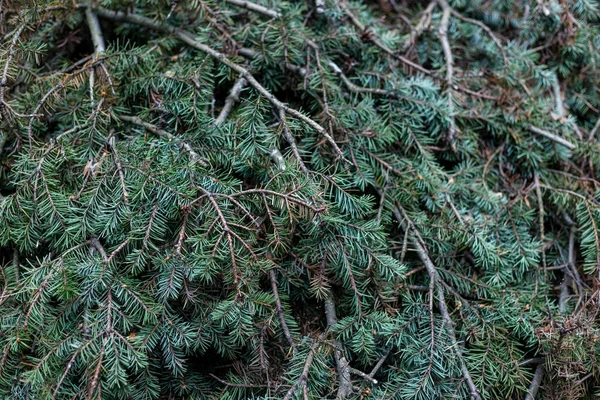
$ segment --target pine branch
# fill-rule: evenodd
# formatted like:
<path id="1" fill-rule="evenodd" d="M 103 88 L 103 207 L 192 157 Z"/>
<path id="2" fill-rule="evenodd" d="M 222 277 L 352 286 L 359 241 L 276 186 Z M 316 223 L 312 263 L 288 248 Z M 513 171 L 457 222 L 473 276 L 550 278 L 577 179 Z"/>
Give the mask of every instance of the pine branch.
<path id="1" fill-rule="evenodd" d="M 299 387 L 302 391 L 306 385 L 308 378 L 308 373 L 314 359 L 314 354 L 319 344 L 319 339 L 314 340 L 304 365 L 303 370 L 300 377 L 289 390 L 284 397 L 283 400 L 290 400 Z"/>
<path id="2" fill-rule="evenodd" d="M 163 23 L 156 22 L 148 18 L 135 14 L 128 14 L 117 11 L 113 11 L 100 7 L 93 8 L 98 15 L 104 18 L 115 21 L 123 21 L 143 26 L 172 34 L 180 40 L 188 45 L 209 55 L 233 70 L 239 73 L 241 77 L 247 80 L 249 84 L 274 105 L 278 110 L 282 109 L 287 113 L 301 120 L 306 123 L 328 140 L 338 157 L 348 163 L 339 147 L 335 141 L 320 124 L 296 110 L 286 105 L 279 100 L 257 81 L 247 69 L 233 62 L 227 58 L 225 54 L 219 52 L 206 45 L 195 40 L 193 34 Z"/>
<path id="3" fill-rule="evenodd" d="M 412 231 L 409 236 L 415 248 L 428 273 L 430 279 L 437 289 L 438 304 L 445 327 L 449 334 L 452 341 L 453 348 L 461 365 L 463 376 L 469 388 L 470 393 L 474 400 L 481 400 L 481 397 L 462 356 L 462 350 L 460 349 L 454 328 L 454 323 L 448 311 L 441 279 L 425 247 L 424 242 L 414 224 L 408 217 L 402 208 L 397 205 L 394 210 L 394 214 L 397 220 L 403 225 L 403 229 Z"/>
<path id="4" fill-rule="evenodd" d="M 528 128 L 531 132 L 539 134 L 549 139 L 566 147 L 571 150 L 575 150 L 576 146 L 568 141 L 560 137 L 545 130 L 539 128 L 532 125 L 528 125 Z"/>
<path id="5" fill-rule="evenodd" d="M 189 144 L 184 141 L 180 140 L 176 137 L 170 133 L 164 130 L 159 128 L 154 125 L 144 121 L 139 117 L 135 116 L 119 115 L 118 118 L 125 122 L 129 122 L 144 128 L 150 132 L 158 136 L 164 137 L 177 143 L 185 150 L 190 154 L 191 160 L 203 166 L 207 166 L 208 165 L 192 148 Z"/>
<path id="6" fill-rule="evenodd" d="M 536 369 L 528 391 L 526 397 L 525 395 L 525 400 L 535 400 L 537 393 L 542 382 L 545 370 L 544 363 L 539 363 Z"/>
<path id="7" fill-rule="evenodd" d="M 267 16 L 273 18 L 277 18 L 281 17 L 281 14 L 275 11 L 265 7 L 248 1 L 242 0 L 225 0 L 226 2 L 236 6 L 242 7 L 247 9 Z"/>
<path id="8" fill-rule="evenodd" d="M 217 118 L 214 123 L 218 126 L 224 123 L 228 117 L 232 109 L 234 104 L 239 101 L 239 97 L 242 90 L 246 85 L 247 83 L 246 79 L 240 77 L 235 83 L 226 99 L 223 107 Z"/>

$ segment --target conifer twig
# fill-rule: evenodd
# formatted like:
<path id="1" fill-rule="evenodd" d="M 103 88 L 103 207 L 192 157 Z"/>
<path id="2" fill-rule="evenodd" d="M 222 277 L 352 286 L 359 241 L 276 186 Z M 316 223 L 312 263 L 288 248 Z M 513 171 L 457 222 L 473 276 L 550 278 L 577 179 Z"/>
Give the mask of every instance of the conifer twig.
<path id="1" fill-rule="evenodd" d="M 410 231 L 409 237 L 414 246 L 419 257 L 423 263 L 431 281 L 432 281 L 437 289 L 438 305 L 442 318 L 444 324 L 451 339 L 453 348 L 459 360 L 464 379 L 467 383 L 471 395 L 474 400 L 481 400 L 481 397 L 462 356 L 462 350 L 460 349 L 454 328 L 454 323 L 448 311 L 441 279 L 425 247 L 424 242 L 417 229 L 401 207 L 397 205 L 394 210 L 394 214 L 397 220 L 402 224 L 404 229 Z"/>
<path id="2" fill-rule="evenodd" d="M 226 2 L 236 6 L 242 7 L 255 12 L 268 16 L 272 18 L 277 18 L 281 17 L 281 14 L 275 11 L 263 6 L 244 0 L 225 0 Z"/>
<path id="3" fill-rule="evenodd" d="M 9 46 L 8 54 L 0 81 L 0 114 L 8 123 L 9 117 L 6 111 L 7 105 L 5 98 L 6 89 L 8 81 L 8 72 L 11 62 L 15 55 L 16 49 L 16 45 L 25 27 L 25 24 L 21 24 L 15 31 L 13 35 L 13 38 Z M 6 133 L 2 133 L 3 137 L 7 135 Z M 3 138 L 3 142 L 7 141 Z M 3 149 L 0 147 L 0 151 Z"/>
<path id="4" fill-rule="evenodd" d="M 287 123 L 285 114 L 284 110 L 280 109 L 279 112 L 279 117 L 281 121 L 283 133 L 284 137 L 290 146 L 300 168 L 303 172 L 308 173 L 309 171 L 302 159 L 298 150 L 296 142 L 293 136 L 290 131 Z"/>
<path id="5" fill-rule="evenodd" d="M 225 101 L 224 105 L 222 109 L 214 123 L 216 126 L 223 124 L 226 120 L 231 112 L 234 104 L 239 101 L 239 97 L 242 90 L 247 84 L 247 80 L 242 77 L 236 81 L 231 90 Z"/>
<path id="6" fill-rule="evenodd" d="M 542 381 L 545 369 L 543 361 L 537 366 L 528 391 L 525 397 L 525 400 L 535 400 L 538 391 Z"/>
<path id="7" fill-rule="evenodd" d="M 102 53 L 106 51 L 106 49 L 102 32 L 98 18 L 91 6 L 87 6 L 85 11 L 86 19 L 89 28 L 93 43 L 94 47 L 94 56 L 96 57 Z"/>
<path id="8" fill-rule="evenodd" d="M 189 144 L 185 142 L 180 140 L 176 137 L 170 133 L 164 130 L 159 128 L 154 125 L 144 121 L 139 117 L 135 116 L 119 115 L 118 118 L 125 122 L 129 122 L 142 127 L 154 134 L 158 136 L 165 137 L 176 142 L 185 150 L 190 154 L 192 161 L 198 162 L 201 166 L 207 166 L 206 162 L 193 150 Z"/>
<path id="9" fill-rule="evenodd" d="M 505 49 L 500 40 L 488 26 L 484 23 L 480 21 L 467 17 L 455 10 L 451 8 L 451 13 L 458 18 L 466 22 L 470 23 L 479 27 L 485 31 L 488 35 L 494 42 L 501 52 L 504 60 L 505 65 L 508 65 L 509 61 Z"/>
<path id="10" fill-rule="evenodd" d="M 447 33 L 449 21 L 452 10 L 446 1 L 447 0 L 436 0 L 442 9 L 442 16 L 438 30 L 439 36 L 446 62 L 446 90 L 448 99 L 449 119 L 449 123 L 448 142 L 453 149 L 454 147 L 454 141 L 456 133 L 456 126 L 454 114 L 454 107 L 453 92 L 454 88 L 453 81 L 454 67 L 453 56 Z"/>
<path id="11" fill-rule="evenodd" d="M 190 46 L 209 55 L 236 72 L 243 78 L 278 109 L 282 109 L 287 113 L 303 121 L 314 129 L 330 143 L 338 157 L 348 163 L 351 163 L 344 157 L 343 153 L 335 141 L 322 126 L 309 117 L 283 103 L 278 99 L 256 80 L 252 74 L 245 68 L 228 59 L 226 55 L 196 40 L 193 34 L 182 30 L 164 23 L 157 22 L 143 16 L 136 14 L 131 14 L 118 11 L 114 11 L 101 7 L 93 8 L 99 16 L 108 19 L 115 21 L 124 21 L 172 34 L 180 40 Z"/>
<path id="12" fill-rule="evenodd" d="M 338 340 L 334 340 L 333 344 L 335 357 L 339 378 L 339 385 L 336 400 L 342 400 L 352 394 L 352 384 L 350 378 L 351 369 L 348 362 L 342 354 L 341 350 L 341 345 Z M 327 330 L 331 330 L 336 323 L 337 325 L 337 319 L 335 307 L 332 294 L 330 292 L 325 299 L 324 304 L 327 326 Z"/>
<path id="13" fill-rule="evenodd" d="M 307 382 L 309 369 L 314 359 L 314 354 L 319 344 L 319 340 L 314 340 L 306 360 L 300 377 L 288 391 L 282 400 L 290 400 L 296 391 L 299 387 L 304 388 Z"/>
<path id="14" fill-rule="evenodd" d="M 281 324 L 282 330 L 287 341 L 289 342 L 292 349 L 295 349 L 295 345 L 292 337 L 286 322 L 278 292 L 277 282 L 275 272 L 272 268 L 269 272 L 269 276 L 271 284 L 273 294 L 275 298 L 276 309 L 276 313 L 279 319 Z"/>
<path id="15" fill-rule="evenodd" d="M 528 125 L 528 127 L 527 127 L 531 132 L 539 134 L 549 139 L 566 147 L 571 150 L 575 150 L 576 146 L 570 142 L 560 137 L 545 130 L 539 128 L 532 125 Z"/>

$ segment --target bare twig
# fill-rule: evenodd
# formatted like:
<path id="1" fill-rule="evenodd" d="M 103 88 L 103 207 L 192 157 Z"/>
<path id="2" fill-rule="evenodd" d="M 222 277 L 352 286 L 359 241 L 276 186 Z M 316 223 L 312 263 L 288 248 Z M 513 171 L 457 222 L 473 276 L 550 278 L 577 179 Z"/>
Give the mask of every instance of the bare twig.
<path id="1" fill-rule="evenodd" d="M 239 101 L 239 97 L 242 90 L 246 85 L 247 83 L 246 79 L 240 77 L 235 83 L 225 101 L 225 103 L 214 124 L 218 126 L 224 123 L 230 114 L 234 104 Z"/>
<path id="2" fill-rule="evenodd" d="M 290 346 L 295 350 L 295 345 L 288 327 L 286 322 L 278 292 L 277 282 L 275 272 L 272 268 L 269 272 L 269 276 L 271 283 L 272 291 L 275 298 L 276 308 L 276 313 L 280 321 L 281 326 L 285 337 L 290 344 Z"/>
<path id="3" fill-rule="evenodd" d="M 356 93 L 365 93 L 378 95 L 387 96 L 397 97 L 397 93 L 391 90 L 380 89 L 372 88 L 366 88 L 358 86 L 353 83 L 344 75 L 342 69 L 333 62 L 329 60 L 329 66 L 333 69 L 335 74 L 340 77 L 348 89 L 349 90 Z"/>
<path id="4" fill-rule="evenodd" d="M 350 373 L 354 374 L 363 378 L 364 379 L 369 381 L 374 384 L 378 384 L 378 381 L 368 374 L 354 368 L 350 367 L 349 370 Z"/>
<path id="5" fill-rule="evenodd" d="M 560 137 L 545 130 L 539 128 L 532 125 L 528 125 L 528 128 L 531 132 L 539 134 L 549 139 L 566 147 L 571 150 L 575 150 L 576 146 L 570 142 Z"/>
<path id="6" fill-rule="evenodd" d="M 236 6 L 245 8 L 252 11 L 268 16 L 272 18 L 277 18 L 281 17 L 281 14 L 275 11 L 265 7 L 248 1 L 242 0 L 225 0 L 226 2 Z"/>
<path id="7" fill-rule="evenodd" d="M 374 376 L 381 367 L 387 358 L 391 351 L 391 346 L 390 348 L 389 346 L 380 359 L 369 374 L 369 377 L 373 378 Z"/>
<path id="8" fill-rule="evenodd" d="M 333 138 L 322 126 L 309 117 L 294 109 L 288 106 L 279 100 L 255 79 L 253 75 L 245 68 L 229 60 L 225 54 L 221 53 L 206 45 L 197 41 L 193 34 L 169 25 L 157 22 L 151 19 L 135 14 L 129 14 L 122 12 L 109 10 L 101 7 L 93 8 L 99 16 L 108 19 L 116 21 L 124 21 L 132 23 L 172 34 L 180 40 L 188 45 L 209 55 L 236 72 L 243 78 L 278 109 L 282 109 L 287 113 L 303 121 L 314 129 L 330 143 L 338 157 L 348 163 L 351 163 L 344 157 L 343 153 Z"/>
<path id="9" fill-rule="evenodd" d="M 588 141 L 591 141 L 595 136 L 600 129 L 600 118 L 599 116 L 594 126 L 590 132 L 588 139 Z"/>
<path id="10" fill-rule="evenodd" d="M 93 11 L 91 6 L 87 6 L 85 11 L 86 19 L 90 32 L 94 46 L 94 56 L 96 57 L 102 53 L 106 51 L 103 35 L 97 15 Z"/>
<path id="11" fill-rule="evenodd" d="M 207 166 L 206 162 L 193 150 L 189 144 L 175 137 L 175 136 L 168 132 L 159 128 L 154 125 L 144 121 L 140 117 L 134 116 L 119 115 L 118 118 L 124 121 L 129 122 L 142 127 L 154 134 L 158 136 L 165 137 L 171 140 L 175 141 L 185 150 L 190 154 L 190 158 L 194 161 L 198 163 L 203 166 Z"/>
<path id="12" fill-rule="evenodd" d="M 552 79 L 552 85 L 553 93 L 555 100 L 555 117 L 560 120 L 566 116 L 566 112 L 563 101 L 560 85 L 556 72 L 554 75 L 554 79 Z"/>
<path id="13" fill-rule="evenodd" d="M 545 368 L 544 367 L 544 363 L 540 363 L 536 368 L 534 375 L 529 388 L 528 392 L 525 397 L 525 400 L 535 400 L 537 393 L 543 378 Z"/>

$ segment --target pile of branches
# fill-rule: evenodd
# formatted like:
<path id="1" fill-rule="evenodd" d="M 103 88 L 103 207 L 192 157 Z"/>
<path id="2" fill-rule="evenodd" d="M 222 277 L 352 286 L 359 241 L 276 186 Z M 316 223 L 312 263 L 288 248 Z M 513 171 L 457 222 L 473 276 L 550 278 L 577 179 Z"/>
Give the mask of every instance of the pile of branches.
<path id="1" fill-rule="evenodd" d="M 472 0 L 288 1 L 195 0 L 3 1 L 0 5 L 0 394 L 4 399 L 360 399 L 509 398 L 580 399 L 599 395 L 600 277 L 600 137 L 600 8 L 595 0 Z"/>

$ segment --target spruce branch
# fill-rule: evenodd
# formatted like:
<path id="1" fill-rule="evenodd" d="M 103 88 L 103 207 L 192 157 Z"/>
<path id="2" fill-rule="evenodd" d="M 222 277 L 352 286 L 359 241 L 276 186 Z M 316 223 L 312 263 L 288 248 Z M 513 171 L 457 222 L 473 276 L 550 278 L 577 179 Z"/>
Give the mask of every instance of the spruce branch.
<path id="1" fill-rule="evenodd" d="M 524 400 L 535 400 L 537 393 L 542 382 L 545 370 L 544 363 L 540 362 L 537 366 L 535 370 L 534 375 Z"/>
<path id="2" fill-rule="evenodd" d="M 195 40 L 193 34 L 163 23 L 156 22 L 148 18 L 135 14 L 130 14 L 118 11 L 113 11 L 100 7 L 93 8 L 99 16 L 114 21 L 125 21 L 172 34 L 180 40 L 188 45 L 209 55 L 238 73 L 243 78 L 278 109 L 282 109 L 287 113 L 304 122 L 310 126 L 323 136 L 330 143 L 338 157 L 348 163 L 339 147 L 335 141 L 322 126 L 309 117 L 285 104 L 278 99 L 256 80 L 252 74 L 245 68 L 229 60 L 225 54 L 221 53 L 206 45 Z"/>
<path id="3" fill-rule="evenodd" d="M 308 373 L 312 364 L 314 359 L 314 355 L 319 345 L 320 339 L 314 339 L 312 344 L 308 355 L 306 360 L 300 377 L 288 391 L 282 400 L 290 400 L 294 394 L 298 389 L 304 390 L 307 383 L 308 377 Z"/>
<path id="4" fill-rule="evenodd" d="M 539 128 L 530 124 L 526 127 L 532 132 L 541 135 L 553 141 L 566 147 L 571 150 L 575 150 L 576 146 L 563 138 L 560 137 L 545 130 Z"/>
<path id="5" fill-rule="evenodd" d="M 446 92 L 448 101 L 449 121 L 448 142 L 453 149 L 455 148 L 454 140 L 456 133 L 456 125 L 454 113 L 454 98 L 453 94 L 454 86 L 453 82 L 454 68 L 453 54 L 448 37 L 448 26 L 451 13 L 451 9 L 446 0 L 436 0 L 442 9 L 442 16 L 439 27 L 438 34 L 442 47 L 446 62 Z"/>
<path id="6" fill-rule="evenodd" d="M 225 0 L 227 3 L 253 11 L 267 16 L 273 18 L 277 18 L 281 17 L 281 14 L 275 11 L 268 8 L 252 2 L 244 0 Z"/>
<path id="7" fill-rule="evenodd" d="M 276 309 L 276 313 L 280 322 L 284 335 L 289 344 L 291 348 L 295 350 L 295 345 L 291 334 L 287 325 L 283 311 L 283 309 L 279 295 L 278 290 L 276 275 L 275 271 L 272 268 L 269 272 L 269 276 L 271 284 L 272 292 L 275 298 Z"/>
<path id="8" fill-rule="evenodd" d="M 214 123 L 218 126 L 224 123 L 228 117 L 232 110 L 234 104 L 239 101 L 239 97 L 242 90 L 246 85 L 247 83 L 246 79 L 242 77 L 237 80 L 233 86 L 229 94 L 226 99 L 223 107 L 217 118 Z"/>
<path id="9" fill-rule="evenodd" d="M 427 251 L 423 240 L 419 232 L 402 207 L 397 204 L 393 211 L 396 218 L 401 224 L 404 230 L 410 230 L 409 237 L 419 257 L 423 263 L 431 281 L 437 289 L 438 304 L 442 317 L 442 319 L 452 341 L 452 347 L 459 360 L 464 378 L 469 388 L 470 393 L 474 400 L 482 400 L 479 392 L 473 380 L 462 355 L 462 351 L 459 345 L 454 328 L 455 323 L 452 319 L 448 310 L 445 298 L 444 291 L 440 276 Z"/>
<path id="10" fill-rule="evenodd" d="M 139 126 L 144 128 L 157 136 L 164 137 L 168 139 L 176 142 L 182 148 L 189 153 L 192 161 L 204 166 L 208 165 L 192 148 L 188 143 L 179 139 L 170 133 L 154 125 L 144 121 L 139 117 L 135 116 L 121 115 L 117 117 L 123 121 L 131 123 Z"/>

